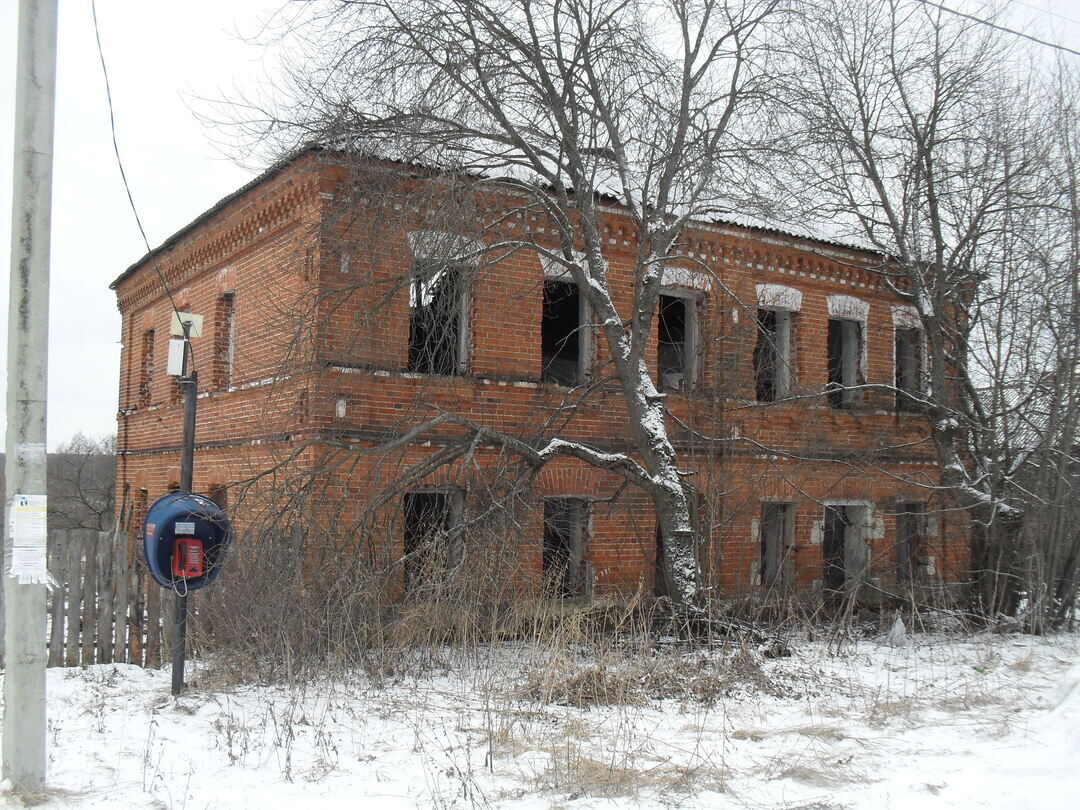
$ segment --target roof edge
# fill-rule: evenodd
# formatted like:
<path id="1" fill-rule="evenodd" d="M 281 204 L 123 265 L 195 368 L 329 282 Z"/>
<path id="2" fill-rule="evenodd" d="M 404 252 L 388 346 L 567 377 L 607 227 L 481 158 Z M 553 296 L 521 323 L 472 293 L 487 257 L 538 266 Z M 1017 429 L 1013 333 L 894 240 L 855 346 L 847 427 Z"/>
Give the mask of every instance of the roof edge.
<path id="1" fill-rule="evenodd" d="M 119 285 L 159 254 L 173 247 L 192 231 L 219 213 L 230 204 L 255 188 L 273 178 L 308 154 L 324 151 L 321 146 L 307 145 L 285 155 L 255 177 L 234 191 L 219 200 L 187 224 L 172 234 L 156 247 L 152 249 L 125 269 L 120 275 L 109 284 L 109 289 L 115 291 Z"/>
<path id="2" fill-rule="evenodd" d="M 279 159 L 261 173 L 217 202 L 133 263 L 109 284 L 109 289 L 115 291 L 119 285 L 156 256 L 174 246 L 192 231 L 212 218 L 230 204 L 258 186 L 272 179 L 307 155 L 319 153 L 335 153 L 341 151 L 315 143 L 311 143 L 298 148 Z M 722 229 L 733 229 L 751 233 L 766 234 L 803 243 L 812 244 L 885 259 L 889 258 L 886 253 L 868 246 L 792 231 L 766 224 L 751 223 L 717 217 L 713 219 L 691 219 L 688 224 Z M 438 171 L 413 161 L 391 161 L 401 164 Z M 616 206 L 623 207 L 617 199 L 611 198 Z M 498 181 L 500 177 L 489 177 L 484 179 Z"/>

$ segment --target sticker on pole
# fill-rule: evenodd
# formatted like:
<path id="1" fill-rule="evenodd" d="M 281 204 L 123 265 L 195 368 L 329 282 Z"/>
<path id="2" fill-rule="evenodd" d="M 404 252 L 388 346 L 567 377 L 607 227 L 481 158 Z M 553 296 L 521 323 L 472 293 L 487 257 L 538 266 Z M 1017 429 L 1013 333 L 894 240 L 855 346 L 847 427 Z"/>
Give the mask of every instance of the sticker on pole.
<path id="1" fill-rule="evenodd" d="M 47 535 L 47 495 L 15 494 L 8 505 L 8 534 L 11 539 L 11 553 L 8 563 L 7 573 L 21 584 L 48 584 L 49 577 L 47 569 L 46 543 Z"/>

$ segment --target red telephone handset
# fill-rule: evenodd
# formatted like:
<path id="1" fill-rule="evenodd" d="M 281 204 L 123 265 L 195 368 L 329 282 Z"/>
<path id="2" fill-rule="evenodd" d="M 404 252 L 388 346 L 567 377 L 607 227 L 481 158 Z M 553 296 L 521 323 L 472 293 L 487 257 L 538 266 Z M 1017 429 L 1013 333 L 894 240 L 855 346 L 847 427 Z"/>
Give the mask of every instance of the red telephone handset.
<path id="1" fill-rule="evenodd" d="M 191 538 L 176 538 L 172 557 L 173 567 L 173 577 L 185 579 L 202 576 L 204 572 L 203 557 L 203 541 Z"/>

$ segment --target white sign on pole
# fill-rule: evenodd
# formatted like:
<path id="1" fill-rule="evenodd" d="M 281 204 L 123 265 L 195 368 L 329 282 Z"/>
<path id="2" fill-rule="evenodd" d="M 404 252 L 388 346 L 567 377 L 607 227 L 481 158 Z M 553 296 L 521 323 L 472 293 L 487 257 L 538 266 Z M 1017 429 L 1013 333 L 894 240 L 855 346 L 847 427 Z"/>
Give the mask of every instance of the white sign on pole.
<path id="1" fill-rule="evenodd" d="M 178 313 L 173 311 L 170 328 L 170 334 L 176 336 L 181 336 L 184 334 L 183 323 L 186 322 L 190 324 L 189 337 L 194 338 L 202 337 L 203 325 L 203 316 L 187 312 L 182 312 Z"/>
<path id="2" fill-rule="evenodd" d="M 46 547 L 47 535 L 47 495 L 15 494 L 8 506 L 9 535 L 12 540 L 11 555 L 8 566 L 8 575 L 17 579 L 20 584 L 48 584 Z"/>

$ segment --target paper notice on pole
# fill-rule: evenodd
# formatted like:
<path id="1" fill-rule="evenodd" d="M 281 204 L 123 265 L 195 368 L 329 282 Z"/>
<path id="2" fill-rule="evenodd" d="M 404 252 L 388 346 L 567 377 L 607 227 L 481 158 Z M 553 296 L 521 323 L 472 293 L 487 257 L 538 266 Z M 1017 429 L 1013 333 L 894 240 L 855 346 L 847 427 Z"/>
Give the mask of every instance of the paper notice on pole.
<path id="1" fill-rule="evenodd" d="M 20 584 L 48 584 L 49 578 L 47 569 L 45 548 L 22 547 L 12 547 L 9 570 L 9 575 L 17 579 Z"/>
<path id="2" fill-rule="evenodd" d="M 15 453 L 17 459 L 20 463 L 29 465 L 34 464 L 42 464 L 46 463 L 46 445 L 43 443 L 17 443 Z"/>
<path id="3" fill-rule="evenodd" d="M 8 505 L 8 534 L 11 539 L 10 556 L 8 562 L 8 574 L 23 584 L 47 584 L 49 578 L 47 568 L 46 548 L 47 530 L 47 495 L 15 494 Z"/>

